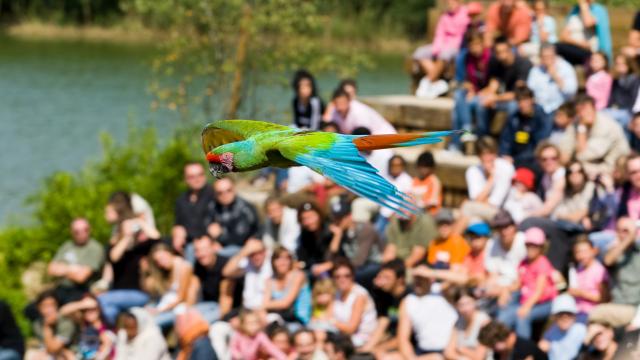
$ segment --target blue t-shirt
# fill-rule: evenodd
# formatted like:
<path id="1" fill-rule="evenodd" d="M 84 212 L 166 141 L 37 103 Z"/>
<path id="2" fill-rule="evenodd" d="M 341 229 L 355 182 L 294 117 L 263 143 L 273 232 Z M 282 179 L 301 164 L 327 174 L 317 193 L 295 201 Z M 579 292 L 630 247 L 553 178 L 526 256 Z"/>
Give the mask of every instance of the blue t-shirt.
<path id="1" fill-rule="evenodd" d="M 544 339 L 550 342 L 550 348 L 548 354 L 550 360 L 568 360 L 576 358 L 578 354 L 587 332 L 587 328 L 584 324 L 576 322 L 566 332 L 561 330 L 554 324 L 545 332 Z"/>

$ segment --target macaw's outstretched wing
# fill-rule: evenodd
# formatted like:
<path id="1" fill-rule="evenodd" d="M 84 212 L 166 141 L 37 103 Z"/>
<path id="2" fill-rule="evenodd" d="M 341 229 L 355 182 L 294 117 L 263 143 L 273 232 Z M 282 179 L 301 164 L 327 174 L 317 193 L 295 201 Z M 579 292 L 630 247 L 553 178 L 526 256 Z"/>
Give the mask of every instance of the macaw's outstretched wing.
<path id="1" fill-rule="evenodd" d="M 420 210 L 412 203 L 409 197 L 401 192 L 393 185 L 379 175 L 377 170 L 368 163 L 359 153 L 350 136 L 324 133 L 309 133 L 307 134 L 297 134 L 285 142 L 279 144 L 280 153 L 285 157 L 297 163 L 308 167 L 358 195 L 370 199 L 378 204 L 389 208 L 404 218 L 410 213 L 416 213 Z"/>
<path id="2" fill-rule="evenodd" d="M 220 120 L 209 124 L 202 130 L 202 144 L 205 154 L 217 147 L 228 143 L 245 140 L 250 137 L 257 134 L 272 131 L 292 130 L 292 128 L 286 126 L 263 121 L 251 120 Z"/>

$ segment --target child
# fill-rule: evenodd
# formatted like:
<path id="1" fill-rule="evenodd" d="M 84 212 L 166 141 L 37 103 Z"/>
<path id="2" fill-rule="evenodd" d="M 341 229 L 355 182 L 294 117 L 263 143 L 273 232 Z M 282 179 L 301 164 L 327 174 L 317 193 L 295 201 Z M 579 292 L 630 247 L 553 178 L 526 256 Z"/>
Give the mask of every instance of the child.
<path id="1" fill-rule="evenodd" d="M 324 103 L 317 93 L 315 79 L 310 73 L 305 70 L 300 70 L 295 73 L 292 85 L 295 94 L 292 105 L 294 117 L 293 122 L 295 126 L 302 129 L 319 130 L 322 121 L 322 117 L 324 109 Z"/>
<path id="2" fill-rule="evenodd" d="M 586 325 L 576 321 L 576 315 L 578 311 L 575 300 L 571 295 L 563 294 L 554 299 L 551 312 L 553 319 L 553 323 L 545 333 L 543 337 L 538 344 L 539 348 L 548 353 L 549 360 L 572 359 L 576 358 L 580 350 L 587 333 Z"/>
<path id="3" fill-rule="evenodd" d="M 528 229 L 525 233 L 526 258 L 521 262 L 518 268 L 519 280 L 513 290 L 517 296 L 513 296 L 511 303 L 499 310 L 498 320 L 515 329 L 517 335 L 526 339 L 531 339 L 531 326 L 533 321 L 546 319 L 550 314 L 552 300 L 557 296 L 557 289 L 553 281 L 554 269 L 548 259 L 544 254 L 546 236 L 542 229 L 534 227 Z"/>
<path id="4" fill-rule="evenodd" d="M 417 206 L 434 215 L 438 212 L 442 204 L 442 185 L 439 179 L 435 174 L 435 169 L 436 163 L 433 155 L 430 151 L 426 151 L 419 155 L 416 165 L 416 170 L 417 176 L 412 179 L 411 193 L 415 195 Z"/>
<path id="5" fill-rule="evenodd" d="M 331 315 L 333 312 L 333 301 L 335 297 L 335 288 L 331 279 L 323 279 L 315 282 L 312 292 L 312 315 L 309 327 L 313 329 L 330 330 L 334 328 L 330 323 Z"/>
<path id="6" fill-rule="evenodd" d="M 286 327 L 279 325 L 276 323 L 271 323 L 267 328 L 266 332 L 270 339 L 277 348 L 284 353 L 288 355 L 293 352 L 291 341 L 291 335 Z"/>
<path id="7" fill-rule="evenodd" d="M 410 191 L 413 181 L 410 175 L 407 174 L 406 169 L 406 161 L 401 155 L 393 155 L 388 161 L 388 169 L 387 174 L 382 175 L 401 192 L 405 193 Z M 382 207 L 379 212 L 379 214 L 375 223 L 375 228 L 378 234 L 384 234 L 390 218 L 393 213 L 393 211 L 386 207 Z"/>
<path id="8" fill-rule="evenodd" d="M 623 55 L 619 55 L 615 57 L 614 69 L 615 73 L 607 109 L 604 111 L 613 118 L 627 131 L 628 125 L 632 115 L 632 110 L 635 101 L 638 95 L 638 90 L 640 86 L 640 77 L 632 71 L 631 59 Z"/>
<path id="9" fill-rule="evenodd" d="M 435 216 L 435 220 L 437 224 L 438 236 L 429 243 L 427 257 L 427 261 L 430 267 L 438 269 L 448 269 L 455 266 L 461 265 L 464 259 L 470 250 L 469 246 L 461 235 L 454 233 L 452 225 L 454 221 L 453 213 L 448 209 L 441 209 Z"/>
<path id="10" fill-rule="evenodd" d="M 513 184 L 504 205 L 504 209 L 508 211 L 516 223 L 518 224 L 523 220 L 527 218 L 532 214 L 542 208 L 543 202 L 533 191 L 535 187 L 535 175 L 530 169 L 522 167 L 516 170 L 513 179 Z"/>
<path id="11" fill-rule="evenodd" d="M 232 360 L 258 360 L 260 353 L 265 353 L 271 358 L 278 360 L 286 360 L 287 356 L 268 338 L 264 331 L 260 315 L 256 312 L 247 310 L 241 312 L 239 317 L 240 323 L 239 330 L 232 335 L 230 343 L 231 354 Z"/>
<path id="12" fill-rule="evenodd" d="M 551 133 L 548 140 L 551 143 L 557 146 L 560 146 L 563 140 L 566 130 L 570 124 L 574 121 L 575 115 L 575 106 L 572 101 L 568 101 L 561 105 L 556 111 L 554 118 L 554 122 Z"/>
<path id="13" fill-rule="evenodd" d="M 613 81 L 612 77 L 608 72 L 609 65 L 607 56 L 602 52 L 596 52 L 591 55 L 590 62 L 590 74 L 587 79 L 585 86 L 587 94 L 595 100 L 595 105 L 597 110 L 605 109 L 608 103 Z"/>
<path id="14" fill-rule="evenodd" d="M 590 311 L 599 303 L 603 301 L 603 295 L 607 293 L 608 275 L 606 270 L 602 264 L 596 259 L 597 251 L 589 239 L 584 236 L 580 236 L 576 241 L 573 247 L 573 253 L 577 266 L 574 271 L 570 269 L 568 293 L 576 299 L 578 312 L 577 311 L 578 321 L 586 323 Z M 571 275 L 575 272 L 575 276 Z"/>
<path id="15" fill-rule="evenodd" d="M 108 328 L 103 320 L 103 316 L 97 299 L 92 295 L 85 295 L 81 300 L 69 303 L 64 306 L 60 310 L 60 314 L 63 316 L 79 315 L 79 321 L 81 330 L 79 339 L 78 350 L 78 357 L 82 359 L 104 359 L 112 357 L 116 339 L 115 333 L 108 329 Z"/>

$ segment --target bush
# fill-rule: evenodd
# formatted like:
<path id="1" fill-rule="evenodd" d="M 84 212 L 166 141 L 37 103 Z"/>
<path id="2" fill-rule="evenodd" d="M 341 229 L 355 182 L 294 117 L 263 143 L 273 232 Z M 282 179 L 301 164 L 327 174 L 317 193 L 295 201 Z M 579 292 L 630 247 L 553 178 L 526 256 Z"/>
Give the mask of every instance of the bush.
<path id="1" fill-rule="evenodd" d="M 48 262 L 61 244 L 69 238 L 69 223 L 75 217 L 82 216 L 88 218 L 92 225 L 92 234 L 95 239 L 106 244 L 112 230 L 103 217 L 104 206 L 110 193 L 117 190 L 134 191 L 145 198 L 153 208 L 159 230 L 166 234 L 172 225 L 175 199 L 184 189 L 182 178 L 182 166 L 185 162 L 201 158 L 197 141 L 199 133 L 194 129 L 177 133 L 165 142 L 160 142 L 155 131 L 151 128 L 143 129 L 130 128 L 127 140 L 118 145 L 111 136 L 105 134 L 101 136 L 104 154 L 100 160 L 89 163 L 79 172 L 57 172 L 46 179 L 40 189 L 26 200 L 33 210 L 28 222 L 0 229 L 0 273 L 2 277 L 0 284 L 0 294 L 12 307 L 23 329 L 27 330 L 27 324 L 20 314 L 27 301 L 20 279 L 25 269 L 35 262 Z"/>

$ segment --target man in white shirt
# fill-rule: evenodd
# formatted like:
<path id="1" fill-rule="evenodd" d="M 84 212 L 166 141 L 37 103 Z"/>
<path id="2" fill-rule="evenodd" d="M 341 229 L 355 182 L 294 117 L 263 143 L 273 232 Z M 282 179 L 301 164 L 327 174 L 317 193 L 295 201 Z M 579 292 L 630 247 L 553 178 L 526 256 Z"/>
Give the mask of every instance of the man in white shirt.
<path id="1" fill-rule="evenodd" d="M 223 277 L 236 278 L 244 277 L 244 285 L 242 297 L 243 301 L 243 307 L 252 310 L 260 308 L 263 301 L 265 288 L 267 281 L 272 275 L 272 268 L 270 262 L 270 255 L 261 241 L 256 239 L 249 239 L 238 253 L 230 259 L 223 269 Z"/>
<path id="2" fill-rule="evenodd" d="M 548 121 L 553 122 L 551 116 L 565 101 L 570 99 L 576 94 L 578 86 L 577 78 L 574 68 L 564 59 L 556 55 L 555 45 L 551 44 L 541 46 L 540 55 L 541 64 L 531 69 L 527 79 L 527 86 L 534 92 L 535 98 L 535 102 L 541 106 L 546 114 L 549 116 Z"/>
<path id="3" fill-rule="evenodd" d="M 269 197 L 265 202 L 265 224 L 263 238 L 263 242 L 268 249 L 273 250 L 278 245 L 282 246 L 294 254 L 298 245 L 298 238 L 300 234 L 300 227 L 297 216 L 297 211 L 284 205 L 281 200 L 275 197 Z"/>
<path id="4" fill-rule="evenodd" d="M 498 146 L 495 140 L 490 137 L 481 137 L 476 144 L 476 151 L 480 159 L 480 164 L 469 167 L 466 171 L 465 176 L 468 189 L 468 194 L 469 200 L 464 203 L 461 208 L 461 212 L 467 221 L 481 220 L 487 222 L 491 221 L 503 204 L 510 190 L 513 176 L 515 170 L 512 164 L 508 161 L 498 157 Z"/>

